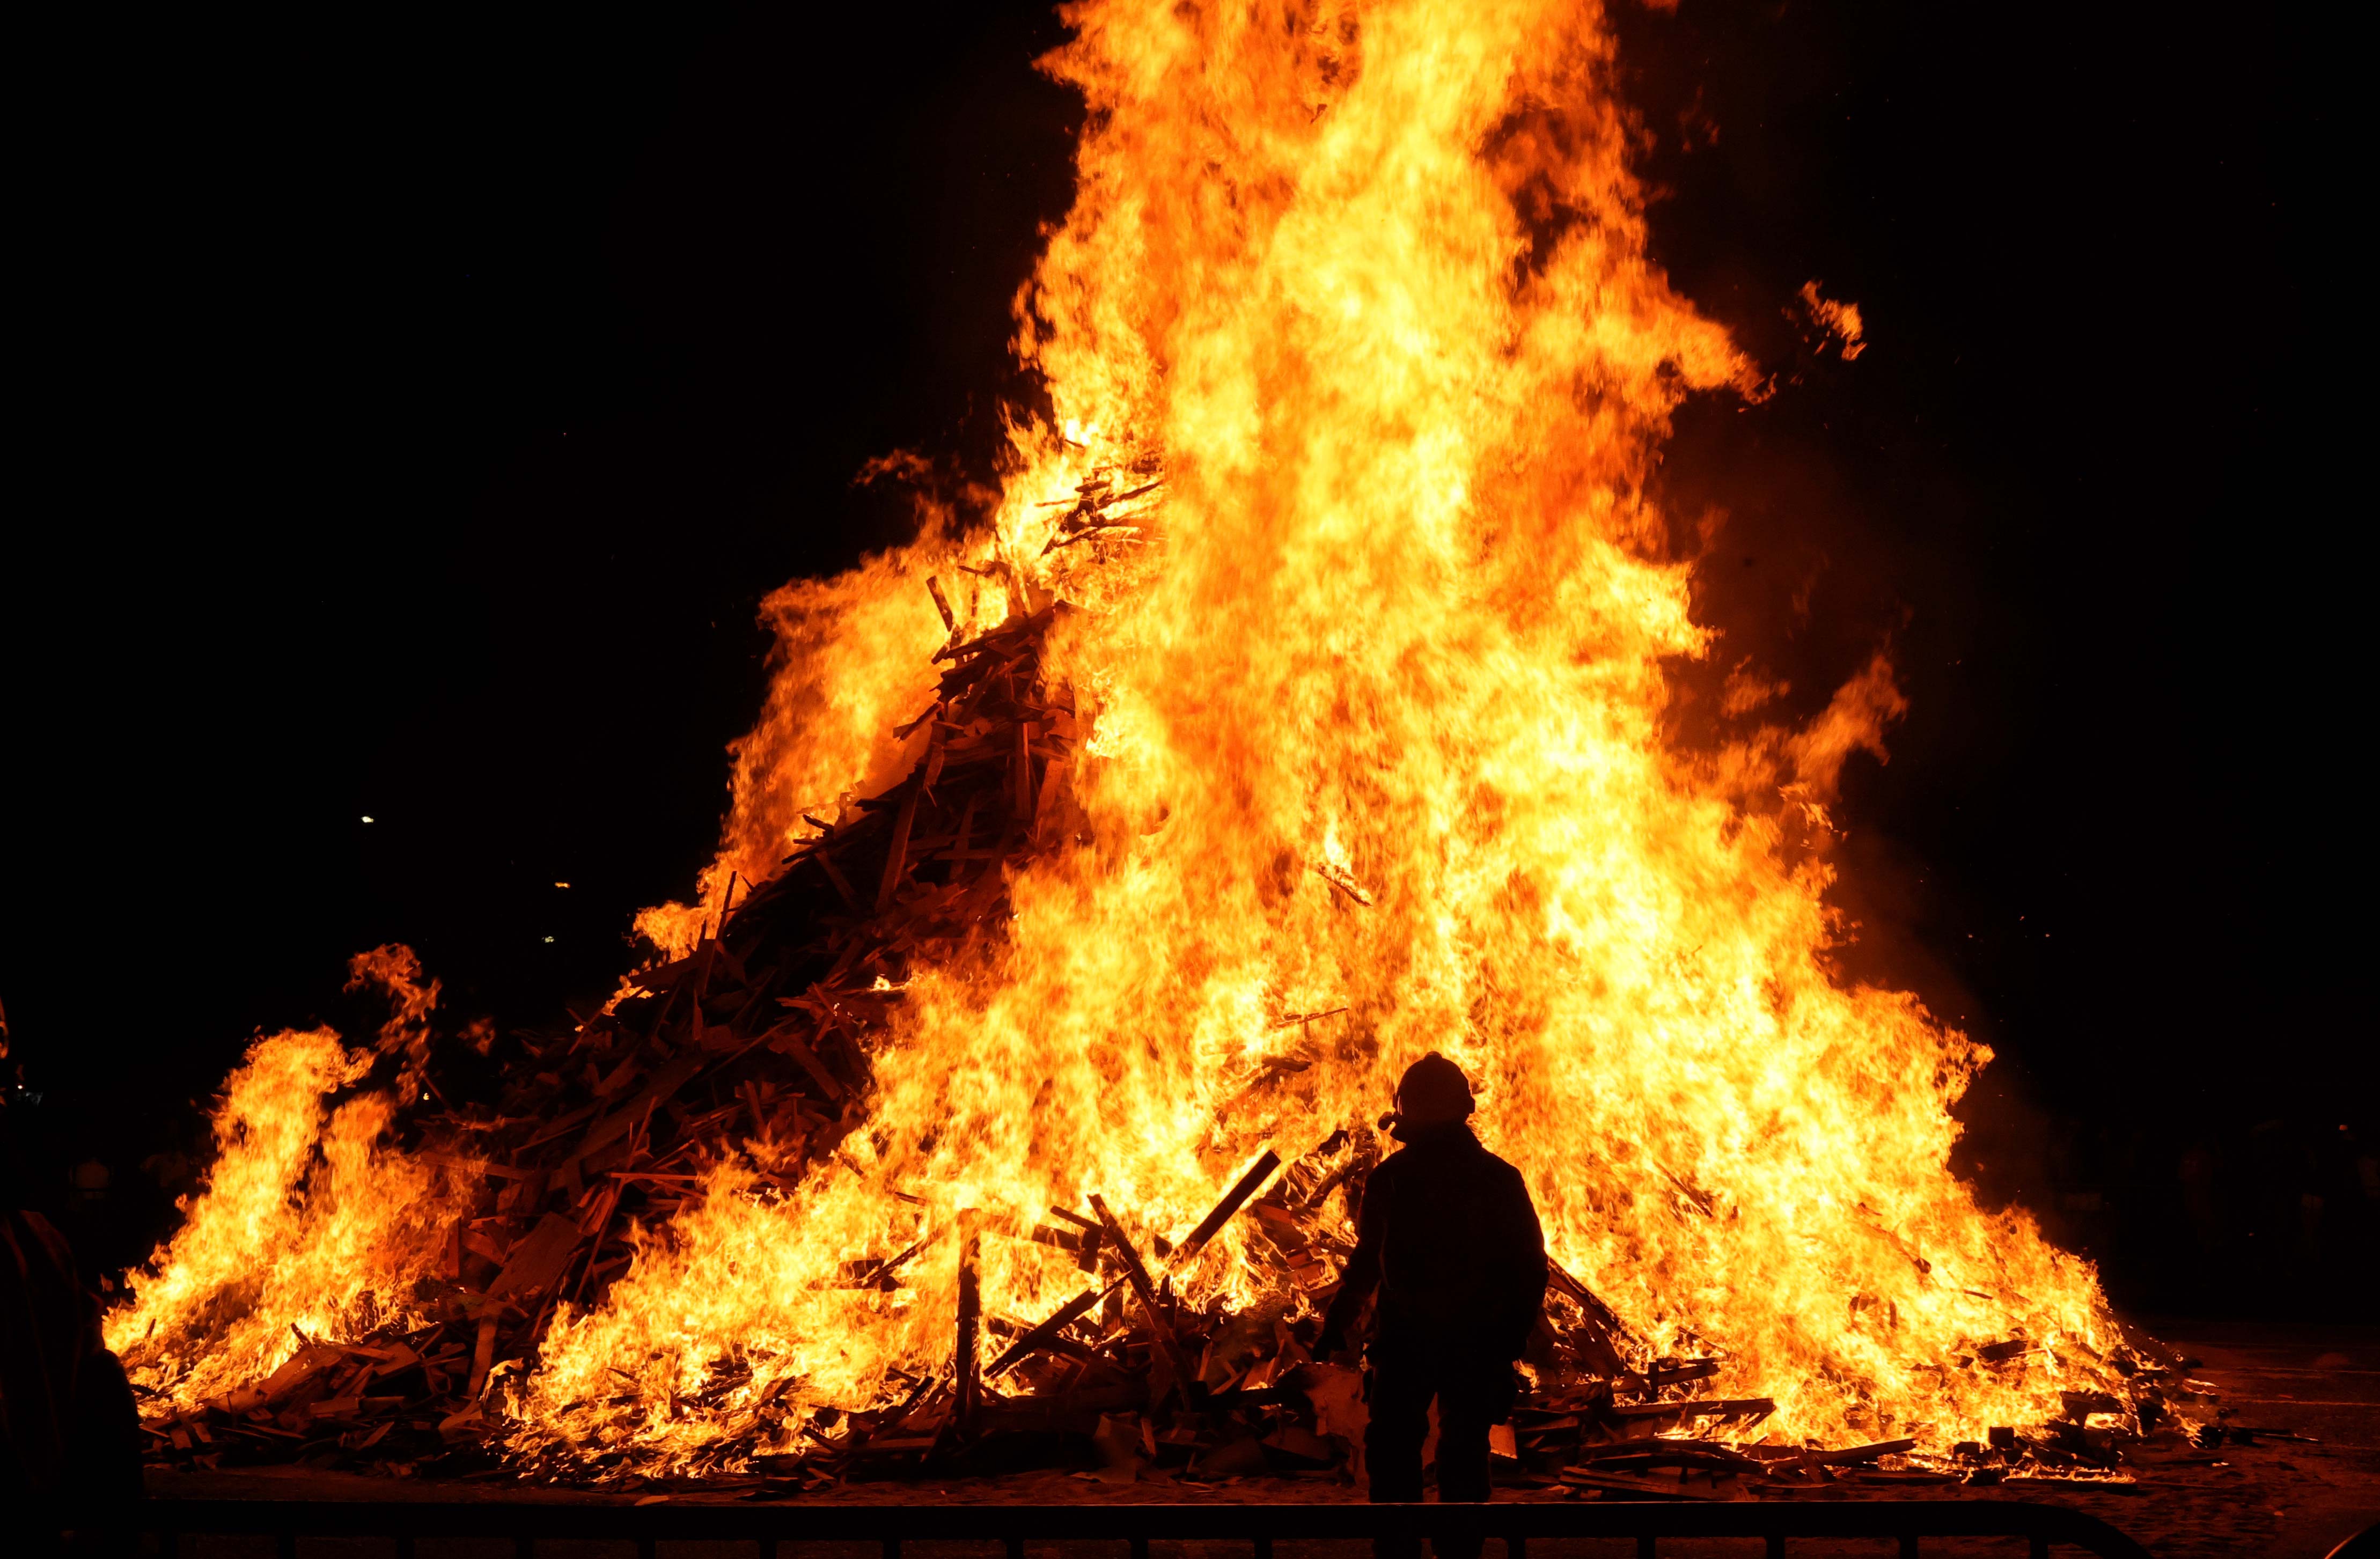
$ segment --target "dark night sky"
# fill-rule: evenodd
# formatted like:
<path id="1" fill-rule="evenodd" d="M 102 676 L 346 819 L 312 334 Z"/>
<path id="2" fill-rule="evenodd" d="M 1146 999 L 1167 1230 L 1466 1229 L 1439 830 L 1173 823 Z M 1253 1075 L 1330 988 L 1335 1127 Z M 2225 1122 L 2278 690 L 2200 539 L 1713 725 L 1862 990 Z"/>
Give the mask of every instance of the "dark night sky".
<path id="1" fill-rule="evenodd" d="M 866 458 L 899 445 L 980 463 L 991 447 L 1013 290 L 1068 197 L 1073 104 L 1027 64 L 1061 34 L 1036 7 L 984 5 L 940 19 L 819 21 L 790 7 L 676 6 L 605 21 L 569 9 L 353 14 L 264 26 L 193 20 L 55 38 L 18 230 L 37 279 L 18 293 L 34 404 L 6 550 L 8 825 L 0 873 L 0 994 L 55 1141 L 132 1163 L 263 1027 L 335 1016 L 345 956 L 388 938 L 412 942 L 466 1008 L 538 1022 L 620 967 L 629 912 L 686 888 L 723 805 L 723 754 L 762 688 L 759 596 L 896 536 L 899 513 L 849 482 Z M 2364 400 L 2344 231 L 2344 63 L 2272 15 L 1685 2 L 1675 15 L 1623 11 L 1631 92 L 1656 136 L 1657 250 L 1682 289 L 1799 382 L 1765 406 L 1690 409 L 1669 465 L 1675 507 L 1726 510 L 1706 573 L 1706 612 L 1813 700 L 1888 640 L 1914 704 L 1888 766 L 1852 773 L 1844 900 L 1871 927 L 1852 969 L 1910 983 L 2004 1051 L 1978 1102 L 1979 1142 L 2030 1142 L 2002 1189 L 2018 1191 L 2063 1117 L 2175 1152 L 2196 1131 L 2242 1142 L 2258 1121 L 2373 1110 L 2365 843 L 2350 735 L 2369 700 L 2348 659 L 2364 584 L 2348 473 Z M 1779 311 L 1808 278 L 1863 306 L 1874 346 L 1854 365 L 1801 359 Z"/>

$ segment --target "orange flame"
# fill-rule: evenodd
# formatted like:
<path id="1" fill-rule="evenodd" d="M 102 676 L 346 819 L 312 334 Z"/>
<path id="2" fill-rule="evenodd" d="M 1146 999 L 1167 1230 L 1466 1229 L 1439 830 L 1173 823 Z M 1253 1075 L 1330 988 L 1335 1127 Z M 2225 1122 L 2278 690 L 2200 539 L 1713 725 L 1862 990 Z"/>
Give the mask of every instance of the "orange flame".
<path id="1" fill-rule="evenodd" d="M 268 1374 L 310 1340 L 356 1335 L 408 1313 L 411 1284 L 430 1267 L 450 1225 L 470 1201 L 434 1158 L 399 1153 L 385 1140 L 399 1106 L 387 1092 L 369 1091 L 331 1106 L 329 1095 L 361 1080 L 374 1063 L 371 1049 L 347 1050 L 332 1031 L 320 1029 L 261 1038 L 230 1078 L 213 1121 L 218 1154 L 203 1190 L 188 1203 L 186 1222 L 147 1273 L 131 1275 L 132 1299 L 106 1318 L 106 1340 L 125 1360 L 133 1379 L 179 1408 L 194 1407 Z"/>
<path id="2" fill-rule="evenodd" d="M 1650 266 L 1608 38 L 1592 6 L 1524 3 L 1353 5 L 1268 14 L 1118 2 L 1075 7 L 1078 40 L 1047 63 L 1089 99 L 1078 202 L 1024 297 L 1019 351 L 1047 376 L 1055 417 L 1025 429 L 991 534 L 970 548 L 929 541 L 785 599 L 786 666 L 763 724 L 737 751 L 737 803 L 718 876 L 763 872 L 796 836 L 795 802 L 891 779 L 877 733 L 925 699 L 914 670 L 939 633 L 919 576 L 972 563 L 1028 599 L 1047 591 L 1084 607 L 1057 653 L 1095 721 L 1073 785 L 1080 847 L 1017 876 L 1005 941 L 976 961 L 917 974 L 878 1064 L 873 1129 L 789 1202 L 761 1201 L 733 1170 L 614 1288 L 605 1307 L 558 1326 L 526 1402 L 540 1423 L 683 1453 L 722 1430 L 666 1411 L 730 1353 L 754 1366 L 750 1392 L 847 1401 L 946 1358 L 955 1299 L 952 1257 L 921 1263 L 891 1300 L 830 1287 L 842 1261 L 897 1248 L 966 1205 L 1022 1215 L 1099 1190 L 1148 1233 L 1180 1237 L 1232 1172 L 1268 1143 L 1293 1155 L 1384 1106 L 1397 1071 L 1425 1049 L 1447 1050 L 1478 1081 L 1484 1137 L 1526 1170 L 1558 1256 L 1662 1346 L 1694 1338 L 1726 1355 L 1732 1385 L 1776 1396 L 1784 1434 L 1968 1433 L 2054 1403 L 2052 1368 L 1977 1375 L 1949 1368 L 1961 1349 L 2016 1330 L 2078 1359 L 2113 1340 L 2094 1277 L 2017 1215 L 1986 1216 L 1949 1171 L 1952 1104 L 1988 1055 L 1899 993 L 1834 984 L 1826 865 L 1785 847 L 1797 818 L 1822 826 L 1840 764 L 1904 707 L 1881 658 L 1802 733 L 1752 729 L 1713 760 L 1665 749 L 1666 664 L 1709 649 L 1645 490 L 1670 414 L 1687 393 L 1750 383 L 1748 365 Z M 1032 1316 L 1068 1291 L 1034 1247 L 991 1243 L 986 1303 Z M 1060 521 L 1084 483 L 1164 484 L 1082 546 Z M 1227 1234 L 1186 1280 L 1256 1303 L 1262 1278 Z M 614 1369 L 646 1383 L 642 1408 L 588 1408 Z"/>
<path id="3" fill-rule="evenodd" d="M 1857 305 L 1827 299 L 1821 294 L 1816 281 L 1804 283 L 1798 295 L 1811 320 L 1827 335 L 1839 342 L 1841 358 L 1847 362 L 1857 358 L 1865 349 L 1862 314 Z"/>
<path id="4" fill-rule="evenodd" d="M 1753 369 L 1652 266 L 1601 13 L 1572 0 L 1390 0 L 1273 10 L 1097 0 L 1069 9 L 1077 39 L 1044 63 L 1088 100 L 1077 203 L 1020 298 L 1018 352 L 1047 381 L 1050 413 L 1016 428 L 1012 472 L 987 526 L 932 526 L 914 546 L 770 598 L 781 659 L 767 709 L 735 753 L 734 811 L 698 903 L 648 912 L 639 929 L 676 952 L 846 797 L 880 790 L 917 757 L 884 734 L 927 701 L 932 649 L 1055 596 L 1070 603 L 1047 664 L 1071 685 L 1083 731 L 1062 800 L 1070 844 L 1014 875 L 1002 933 L 953 964 L 915 972 L 876 1054 L 871 1120 L 789 1196 L 729 1163 L 589 1311 L 560 1307 L 535 1372 L 509 1383 L 517 1444 L 619 1449 L 656 1466 L 747 1433 L 759 1406 L 853 1405 L 948 1361 L 957 1303 L 955 1239 L 930 1246 L 891 1292 L 841 1287 L 846 1262 L 900 1250 L 980 1208 L 994 1229 L 1099 1192 L 1141 1244 L 1181 1237 L 1261 1149 L 1294 1158 L 1379 1112 L 1407 1062 L 1441 1049 L 1475 1080 L 1482 1137 L 1526 1173 L 1556 1257 L 1658 1346 L 1720 1354 L 1728 1390 L 1773 1396 L 1785 1437 L 1908 1434 L 1932 1445 L 2048 1414 L 2116 1338 L 2094 1275 L 2017 1215 L 1986 1215 L 1949 1170 L 1953 1104 L 1989 1055 L 1900 992 L 1836 984 L 1824 849 L 1837 775 L 1905 706 L 1880 658 L 1799 733 L 1748 723 L 1772 690 L 1731 681 L 1732 742 L 1705 755 L 1664 744 L 1673 668 L 1712 649 L 1648 489 L 1672 413 L 1688 393 L 1752 388 Z M 259 1300 L 230 1328 L 196 1318 L 254 1268 L 226 1248 L 327 1251 L 316 1191 L 289 1205 L 308 1142 L 372 1154 L 363 1100 L 322 1122 L 321 1095 L 349 1073 L 330 1034 L 266 1040 L 234 1082 L 215 1183 L 114 1336 L 162 1323 L 185 1392 L 272 1362 L 293 1299 Z M 1044 1246 L 990 1239 L 979 1271 L 986 1310 L 1035 1318 L 1072 1292 L 1080 1273 Z M 338 1249 L 370 1252 L 307 1316 L 387 1293 L 437 1181 L 378 1157 L 414 1202 Z M 1189 1296 L 1279 1308 L 1281 1282 L 1231 1226 L 1173 1279 Z M 1975 1344 L 2022 1333 L 2032 1360 L 1967 1370 Z M 1081 494 L 1139 493 L 1087 516 Z"/>

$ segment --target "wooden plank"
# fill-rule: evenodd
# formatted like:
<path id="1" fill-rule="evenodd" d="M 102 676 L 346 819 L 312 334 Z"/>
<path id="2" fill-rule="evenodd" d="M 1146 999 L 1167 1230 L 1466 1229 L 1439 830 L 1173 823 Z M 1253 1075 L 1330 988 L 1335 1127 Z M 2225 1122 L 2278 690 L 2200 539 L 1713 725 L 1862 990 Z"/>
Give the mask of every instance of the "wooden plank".
<path id="1" fill-rule="evenodd" d="M 1030 748 L 1035 731 L 1034 721 L 1025 720 L 1017 723 L 1013 791 L 1013 818 L 1018 822 L 1029 822 L 1034 816 L 1034 792 Z"/>
<path id="2" fill-rule="evenodd" d="M 964 1431 L 970 1425 L 976 1414 L 980 1392 L 979 1336 L 981 1323 L 981 1301 L 978 1275 L 979 1239 L 977 1210 L 968 1207 L 959 1213 L 958 1293 L 953 1369 L 955 1386 L 955 1413 L 959 1427 Z"/>
<path id="3" fill-rule="evenodd" d="M 929 735 L 928 750 L 925 757 L 921 789 L 929 795 L 942 775 L 946 759 L 947 746 L 946 741 L 947 726 L 938 722 Z"/>
<path id="4" fill-rule="evenodd" d="M 1657 1393 L 1670 1386 L 1714 1377 L 1719 1372 L 1722 1361 L 1716 1359 L 1684 1360 L 1671 1363 L 1657 1363 L 1650 1368 L 1644 1378 L 1649 1389 Z"/>
<path id="5" fill-rule="evenodd" d="M 583 1158 L 626 1132 L 633 1124 L 651 1109 L 672 1097 L 704 1065 L 705 1057 L 697 1049 L 687 1049 L 672 1057 L 654 1072 L 645 1086 L 620 1109 L 591 1126 L 572 1156 Z"/>
<path id="6" fill-rule="evenodd" d="M 868 1270 L 865 1279 L 853 1286 L 863 1287 L 880 1286 L 886 1277 L 933 1244 L 939 1239 L 940 1231 L 936 1230 L 927 1234 L 893 1256 L 886 1259 Z"/>
<path id="7" fill-rule="evenodd" d="M 769 1047 L 791 1057 L 824 1090 L 829 1101 L 839 1104 L 846 1097 L 847 1090 L 828 1070 L 811 1048 L 799 1034 L 800 1020 L 792 1019 L 779 1024 L 767 1038 Z"/>
<path id="8" fill-rule="evenodd" d="M 876 900 L 875 912 L 881 916 L 890 909 L 895 893 L 905 873 L 908 846 L 922 785 L 913 784 L 907 787 L 895 819 L 892 835 Z"/>
<path id="9" fill-rule="evenodd" d="M 1914 1448 L 1916 1442 L 1909 1437 L 1839 1449 L 1809 1452 L 1794 1459 L 1804 1465 L 1847 1466 L 1877 1459 L 1881 1456 L 1904 1453 Z"/>
<path id="10" fill-rule="evenodd" d="M 1166 1262 L 1169 1268 L 1182 1266 L 1192 1261 L 1210 1239 L 1262 1187 L 1281 1164 L 1277 1153 L 1268 1147 Z"/>
<path id="11" fill-rule="evenodd" d="M 1684 1418 L 1720 1417 L 1766 1417 L 1776 1410 L 1773 1398 L 1689 1399 L 1662 1403 L 1615 1404 L 1602 1409 L 1605 1413 L 1622 1419 L 1677 1417 Z"/>
<path id="12" fill-rule="evenodd" d="M 1374 896 L 1346 869 L 1330 862 L 1314 863 L 1311 869 L 1333 889 L 1344 895 L 1353 902 L 1363 907 L 1372 907 L 1376 901 Z"/>
<path id="13" fill-rule="evenodd" d="M 1050 1345 L 1063 1330 L 1097 1307 L 1123 1280 L 1119 1279 L 1103 1288 L 1087 1289 L 1072 1299 L 1057 1311 L 1019 1336 L 984 1371 L 985 1378 L 996 1377 L 1029 1355 Z"/>
<path id="14" fill-rule="evenodd" d="M 1758 1472 L 1766 1464 L 1722 1444 L 1696 1440 L 1655 1440 L 1630 1441 L 1579 1446 L 1571 1452 L 1579 1464 L 1599 1470 L 1627 1471 L 1632 1468 L 1682 1466 Z"/>
<path id="15" fill-rule="evenodd" d="M 1179 1340 L 1160 1306 L 1149 1275 L 1137 1252 L 1098 1192 L 1087 1199 L 1103 1227 L 1104 1238 L 1114 1245 L 1126 1278 L 1141 1304 L 1150 1328 L 1153 1344 L 1163 1356 L 1186 1398 L 1199 1390 L 1197 1377 L 1181 1350 Z M 1160 1404 L 1153 1400 L 1150 1405 L 1153 1411 Z"/>
<path id="16" fill-rule="evenodd" d="M 833 861 L 823 846 L 813 848 L 809 855 L 820 867 L 838 894 L 854 912 L 863 912 L 861 902 L 849 881 Z"/>
<path id="17" fill-rule="evenodd" d="M 1628 1361 L 1620 1352 L 1615 1340 L 1641 1348 L 1644 1344 L 1610 1307 L 1549 1257 L 1547 1263 L 1548 1285 L 1568 1297 L 1579 1307 L 1588 1323 L 1580 1341 L 1588 1364 L 1597 1373 L 1615 1376 L 1626 1371 Z"/>
<path id="18" fill-rule="evenodd" d="M 561 1214 L 548 1212 L 519 1243 L 487 1291 L 490 1304 L 549 1289 L 565 1268 L 582 1233 L 577 1219 Z"/>

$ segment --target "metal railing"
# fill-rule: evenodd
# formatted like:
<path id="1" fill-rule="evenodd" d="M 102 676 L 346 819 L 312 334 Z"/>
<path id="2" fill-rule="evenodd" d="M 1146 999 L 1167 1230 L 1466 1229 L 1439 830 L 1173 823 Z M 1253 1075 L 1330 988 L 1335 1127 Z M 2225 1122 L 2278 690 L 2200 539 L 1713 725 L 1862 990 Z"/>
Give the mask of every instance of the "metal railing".
<path id="1" fill-rule="evenodd" d="M 1119 1541 L 1135 1559 L 1148 1559 L 1151 1541 L 1245 1541 L 1255 1559 L 1270 1559 L 1277 1540 L 1499 1539 L 1508 1559 L 1524 1559 L 1531 1540 L 1633 1539 L 1640 1559 L 1652 1559 L 1664 1538 L 1763 1538 L 1769 1559 L 1787 1554 L 1789 1543 L 1847 1539 L 1895 1539 L 1905 1559 L 1927 1538 L 2007 1537 L 2026 1540 L 2035 1559 L 2064 1543 L 2109 1559 L 2152 1559 L 2145 1549 L 2112 1527 L 2078 1510 L 2006 1499 L 1701 1503 L 1631 1502 L 1379 1505 L 1347 1504 L 1085 1505 L 625 1505 L 504 1502 L 206 1500 L 160 1499 L 111 1514 L 100 1526 L 158 1535 L 160 1559 L 176 1559 L 176 1538 L 185 1534 L 266 1534 L 276 1538 L 279 1559 L 295 1559 L 298 1536 L 393 1538 L 397 1559 L 411 1559 L 421 1537 L 512 1538 L 518 1559 L 531 1559 L 540 1538 L 633 1541 L 640 1559 L 652 1559 L 657 1541 L 753 1541 L 760 1559 L 778 1559 L 782 1543 L 878 1541 L 885 1559 L 898 1559 L 905 1541 L 1001 1541 L 1009 1559 L 1023 1559 L 1026 1541 Z"/>

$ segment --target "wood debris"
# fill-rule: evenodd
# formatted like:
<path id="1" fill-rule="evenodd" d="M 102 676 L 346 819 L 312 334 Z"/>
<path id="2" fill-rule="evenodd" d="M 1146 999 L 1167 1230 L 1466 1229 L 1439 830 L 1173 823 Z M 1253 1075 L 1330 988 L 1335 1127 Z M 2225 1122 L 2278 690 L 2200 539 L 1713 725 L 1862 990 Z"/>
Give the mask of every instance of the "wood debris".
<path id="1" fill-rule="evenodd" d="M 895 734 L 925 737 L 911 772 L 879 795 L 857 799 L 736 899 L 685 956 L 638 970 L 623 996 L 571 1028 L 523 1035 L 480 1077 L 436 1083 L 444 1110 L 416 1128 L 479 1186 L 476 1206 L 451 1229 L 442 1270 L 418 1286 L 416 1318 L 349 1341 L 310 1337 L 272 1374 L 179 1416 L 157 1405 L 144 1427 L 153 1460 L 207 1467 L 295 1461 L 422 1476 L 516 1473 L 635 1488 L 653 1480 L 595 1458 L 504 1462 L 494 1444 L 504 1380 L 531 1370 L 556 1305 L 593 1306 L 629 1265 L 636 1231 L 663 1226 L 727 1159 L 789 1191 L 868 1118 L 872 1050 L 914 968 L 946 961 L 999 924 L 1014 868 L 1071 840 L 1064 776 L 1079 738 L 1072 691 L 1042 674 L 1043 647 L 1062 605 L 1046 602 L 978 636 L 945 644 L 932 702 Z M 1311 1358 L 1374 1149 L 1368 1134 L 1342 1132 L 1291 1164 L 1265 1153 L 1178 1247 L 1135 1248 L 1129 1214 L 1097 1197 L 1027 1231 L 967 1215 L 953 1229 L 964 1275 L 951 1363 L 877 1402 L 799 1412 L 763 1399 L 673 1479 L 785 1493 L 840 1480 L 1070 1464 L 1110 1480 L 1163 1469 L 1193 1481 L 1258 1472 L 1346 1477 L 1365 1420 L 1353 1372 Z M 1718 1394 L 1723 1358 L 1662 1358 L 1576 1277 L 1556 1268 L 1502 1459 L 1519 1475 L 1602 1497 L 1735 1498 L 1909 1469 L 1910 1438 L 1835 1450 L 1748 1443 L 1775 1404 Z M 2174 1448 L 2181 1432 L 2162 1395 L 2177 1372 L 2129 1356 L 2128 1398 L 2070 1393 L 2067 1420 L 1958 1447 L 1952 1471 L 1977 1479 L 2116 1467 L 2135 1447 Z M 986 1311 L 973 1275 L 981 1240 L 1001 1234 L 1069 1251 L 1085 1273 L 1083 1291 L 1047 1316 L 1017 1319 Z M 1254 1221 L 1253 1259 L 1274 1265 L 1286 1307 L 1257 1315 L 1184 1302 L 1171 1275 L 1241 1216 Z M 1135 529 L 1111 511 L 1152 489 L 1087 483 L 1052 547 Z M 851 1266 L 850 1286 L 888 1289 L 943 1230 L 929 1229 L 905 1248 Z M 723 1359 L 682 1409 L 719 1408 L 753 1379 L 748 1365 Z M 2021 1371 L 2035 1348 L 2022 1337 L 1978 1343 L 1960 1367 Z M 1354 909 L 1374 896 L 1342 867 L 1313 868 Z M 938 581 L 928 584 L 945 622 L 955 622 Z"/>

